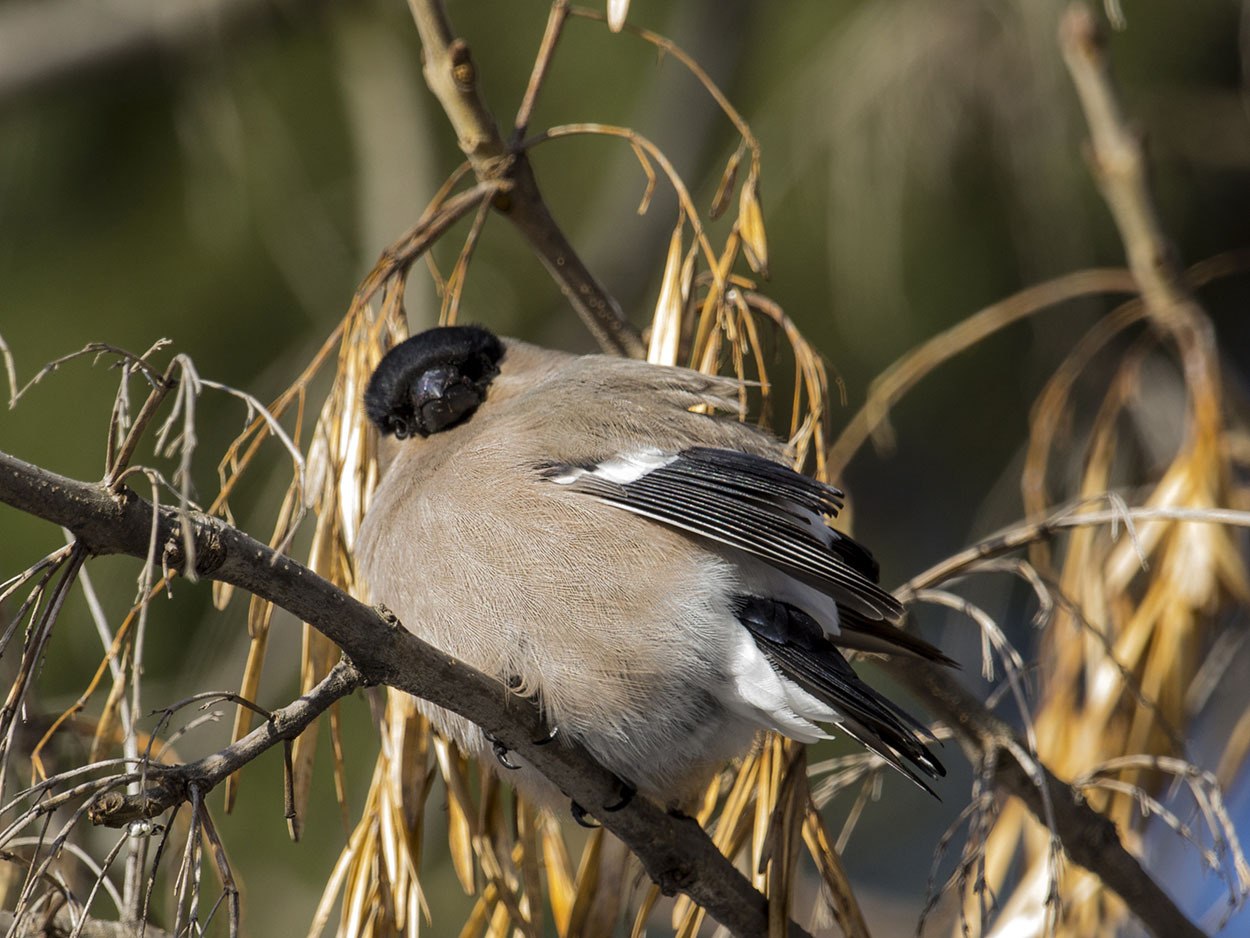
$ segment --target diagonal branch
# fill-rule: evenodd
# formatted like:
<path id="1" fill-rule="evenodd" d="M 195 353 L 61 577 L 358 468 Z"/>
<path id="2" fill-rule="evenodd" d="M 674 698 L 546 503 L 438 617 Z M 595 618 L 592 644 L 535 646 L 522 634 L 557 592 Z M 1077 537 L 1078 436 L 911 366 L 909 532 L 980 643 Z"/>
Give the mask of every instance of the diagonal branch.
<path id="1" fill-rule="evenodd" d="M 460 147 L 480 181 L 507 179 L 513 184 L 510 190 L 496 196 L 492 205 L 518 228 L 604 351 L 640 358 L 645 356 L 644 345 L 618 304 L 581 260 L 546 206 L 526 155 L 516 146 L 505 146 L 496 123 L 479 94 L 476 71 L 466 41 L 456 37 L 440 0 L 408 0 L 423 46 L 423 74 L 454 129 Z M 520 116 L 526 122 L 563 22 L 560 3 L 553 12 Z"/>
<path id="2" fill-rule="evenodd" d="M 1148 304 L 1163 318 L 1171 311 L 1194 304 L 1172 243 L 1166 235 L 1149 189 L 1148 170 L 1142 150 L 1141 133 L 1130 128 L 1115 92 L 1105 46 L 1106 39 L 1089 7 L 1077 2 L 1064 11 L 1060 28 L 1060 46 L 1089 127 L 1090 140 L 1087 152 L 1094 177 L 1120 232 L 1130 267 Z"/>
<path id="3" fill-rule="evenodd" d="M 1104 885 L 1118 894 L 1139 920 L 1156 938 L 1205 938 L 1204 932 L 1192 923 L 1122 844 L 1114 824 L 1087 804 L 1071 786 L 1056 777 L 1039 759 L 1026 766 L 1015 757 L 996 759 L 996 782 L 1008 793 L 1018 798 L 1040 823 L 1052 828 L 1069 859 L 1097 875 Z M 990 711 L 945 671 L 927 662 L 904 659 L 887 660 L 886 669 L 921 697 L 927 707 L 952 729 L 962 746 L 976 759 L 999 750 L 1011 753 L 1027 752 L 1027 748 L 1008 724 Z"/>
<path id="4" fill-rule="evenodd" d="M 183 518 L 192 526 L 196 575 L 237 586 L 273 602 L 319 630 L 342 648 L 352 662 L 339 667 L 342 684 L 324 685 L 308 696 L 348 693 L 356 672 L 364 681 L 392 686 L 467 717 L 531 763 L 573 800 L 585 806 L 637 855 L 650 875 L 666 894 L 685 893 L 735 935 L 750 936 L 768 934 L 767 902 L 716 848 L 693 819 L 672 816 L 646 799 L 636 798 L 621 811 L 606 812 L 601 808 L 619 801 L 618 780 L 574 745 L 536 745 L 546 731 L 536 705 L 510 693 L 503 685 L 415 637 L 391 615 L 360 603 L 302 565 L 219 520 L 200 513 L 163 508 L 156 515 L 156 539 L 161 555 L 152 562 L 177 571 L 185 562 Z M 0 502 L 69 529 L 96 555 L 121 554 L 147 560 L 154 516 L 151 504 L 126 488 L 115 495 L 102 486 L 60 476 L 0 452 Z M 235 767 L 241 752 L 232 748 L 193 765 L 209 772 L 209 763 L 222 758 L 221 778 Z M 260 752 L 278 731 L 269 722 L 243 740 Z M 149 817 L 169 806 L 164 791 L 149 792 Z M 807 934 L 795 924 L 789 924 L 791 938 Z M 316 705 L 297 701 L 292 707 Z"/>
<path id="5" fill-rule="evenodd" d="M 365 682 L 386 683 L 464 715 L 532 763 L 575 801 L 587 806 L 637 854 L 652 877 L 667 892 L 683 891 L 737 935 L 765 932 L 766 903 L 692 821 L 669 816 L 643 798 L 614 814 L 593 809 L 617 801 L 616 780 L 578 748 L 534 745 L 544 730 L 537 709 L 489 678 L 416 638 L 391 617 L 360 603 L 310 571 L 217 519 L 191 512 L 198 575 L 239 586 L 280 605 L 336 642 L 349 656 L 322 685 L 229 749 L 161 776 L 155 775 L 142 814 L 152 817 L 174 803 L 162 782 L 169 777 L 217 782 L 246 759 L 290 734 L 299 720 Z M 1000 760 L 998 782 L 1053 828 L 1071 860 L 1094 871 L 1129 904 L 1137 918 L 1157 935 L 1197 938 L 1201 935 L 1122 845 L 1111 823 L 1084 804 L 1069 787 L 1037 763 L 1027 769 L 1014 760 Z M 113 496 L 104 487 L 64 478 L 0 452 L 0 501 L 70 529 L 95 553 L 147 557 L 152 517 L 151 505 L 128 490 Z M 979 753 L 1000 750 L 1025 751 L 1012 730 L 945 672 L 908 659 L 889 666 L 957 734 L 964 747 Z M 183 558 L 179 515 L 173 508 L 159 512 L 158 538 L 164 564 L 177 569 Z"/>
<path id="6" fill-rule="evenodd" d="M 1154 323 L 1175 336 L 1193 401 L 1195 424 L 1211 424 L 1219 419 L 1218 359 L 1212 323 L 1190 291 L 1172 241 L 1167 237 L 1149 187 L 1149 173 L 1139 132 L 1130 127 L 1114 89 L 1105 37 L 1089 7 L 1078 1 L 1066 10 L 1060 22 L 1059 44 L 1089 128 L 1090 138 L 1087 150 L 1091 171 L 1118 229 L 1130 267 Z"/>

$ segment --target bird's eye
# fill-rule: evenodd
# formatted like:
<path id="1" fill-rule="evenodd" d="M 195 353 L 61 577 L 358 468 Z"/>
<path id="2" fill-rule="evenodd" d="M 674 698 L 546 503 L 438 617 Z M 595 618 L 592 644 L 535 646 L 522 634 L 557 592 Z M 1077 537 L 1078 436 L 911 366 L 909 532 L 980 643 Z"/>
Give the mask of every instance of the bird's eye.
<path id="1" fill-rule="evenodd" d="M 407 421 L 402 418 L 392 416 L 391 420 L 393 433 L 397 439 L 404 440 L 410 436 L 411 431 Z"/>

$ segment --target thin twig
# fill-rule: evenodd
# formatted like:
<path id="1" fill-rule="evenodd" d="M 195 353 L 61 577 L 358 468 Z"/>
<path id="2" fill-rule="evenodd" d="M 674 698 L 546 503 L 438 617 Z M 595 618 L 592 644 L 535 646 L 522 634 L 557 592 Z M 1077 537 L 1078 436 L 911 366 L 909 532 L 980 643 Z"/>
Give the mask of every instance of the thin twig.
<path id="1" fill-rule="evenodd" d="M 457 321 L 460 304 L 470 262 L 490 212 L 490 203 L 484 199 L 479 207 L 456 262 L 445 285 L 442 305 L 438 322 L 451 325 Z"/>
<path id="2" fill-rule="evenodd" d="M 108 462 L 105 477 L 107 483 L 112 488 L 116 486 L 119 478 L 126 470 L 142 436 L 151 420 L 168 393 L 174 386 L 171 374 L 177 366 L 172 361 L 166 371 L 151 389 L 139 413 L 131 424 L 125 437 L 116 451 L 107 453 Z M 126 382 L 125 374 L 121 381 Z"/>
<path id="3" fill-rule="evenodd" d="M 1172 243 L 1164 231 L 1150 191 L 1140 134 L 1130 127 L 1115 93 L 1103 35 L 1091 10 L 1083 3 L 1074 3 L 1064 12 L 1059 29 L 1060 47 L 1082 107 L 1090 133 L 1089 157 L 1093 175 L 1117 225 L 1131 270 L 1154 322 L 1174 335 L 1179 346 L 1188 387 L 1192 396 L 1196 424 L 1219 419 L 1218 359 L 1212 323 L 1194 299 Z"/>
<path id="4" fill-rule="evenodd" d="M 733 125 L 742 138 L 744 147 L 751 151 L 753 159 L 758 162 L 760 155 L 760 147 L 749 125 L 711 77 L 691 54 L 667 37 L 630 23 L 624 23 L 623 30 L 638 37 L 659 49 L 661 55 L 670 56 L 680 62 L 702 86 Z M 575 6 L 569 9 L 569 16 L 606 22 L 607 18 L 597 10 Z"/>
<path id="5" fill-rule="evenodd" d="M 1071 529 L 1093 526 L 1114 526 L 1128 522 L 1171 521 L 1241 527 L 1250 527 L 1250 511 L 1232 509 L 1198 508 L 1139 507 L 1135 508 L 1076 512 L 1066 509 L 1038 522 L 1024 522 L 1006 529 L 945 559 L 917 575 L 894 591 L 901 601 L 908 602 L 918 590 L 949 580 L 988 558 L 1001 556 Z"/>
<path id="6" fill-rule="evenodd" d="M 569 0 L 554 0 L 526 90 L 514 119 L 514 127 L 509 148 L 515 151 L 526 134 L 538 96 L 551 64 L 556 46 L 569 12 Z"/>
<path id="7" fill-rule="evenodd" d="M 975 313 L 916 347 L 893 363 L 871 383 L 866 401 L 828 451 L 830 472 L 837 477 L 870 436 L 874 435 L 886 445 L 890 442 L 887 420 L 890 408 L 933 369 L 1009 325 L 1070 300 L 1094 294 L 1136 292 L 1137 284 L 1128 271 L 1116 268 L 1101 268 L 1070 273 L 1026 288 Z"/>
<path id="8" fill-rule="evenodd" d="M 239 932 L 240 916 L 239 891 L 225 852 L 225 848 L 206 807 L 203 812 L 202 825 L 204 836 L 208 840 L 223 889 L 223 895 L 227 903 L 229 919 L 229 938 L 237 938 Z"/>
<path id="9" fill-rule="evenodd" d="M 276 744 L 295 737 L 334 702 L 366 684 L 367 680 L 349 660 L 343 658 L 318 685 L 289 705 L 267 715 L 266 722 L 237 742 L 220 751 L 195 762 L 174 766 L 145 763 L 145 776 L 152 781 L 137 792 L 124 795 L 112 793 L 98 797 L 92 803 L 91 822 L 114 827 L 123 826 L 139 818 L 152 818 L 185 799 L 192 784 L 205 794 L 242 766 Z M 238 703 L 246 703 L 235 695 L 211 694 Z"/>
<path id="10" fill-rule="evenodd" d="M 11 752 L 12 731 L 16 724 L 16 717 L 23 711 L 25 699 L 36 671 L 40 665 L 45 648 L 73 584 L 87 556 L 87 549 L 77 541 L 71 549 L 60 578 L 53 590 L 49 603 L 28 636 L 19 668 L 0 713 L 0 757 L 6 770 Z M 4 785 L 0 780 L 0 794 Z"/>
<path id="11" fill-rule="evenodd" d="M 1070 786 L 1057 779 L 1043 764 L 1029 756 L 1009 725 L 989 711 L 943 669 L 927 662 L 891 659 L 883 665 L 891 674 L 922 697 L 929 709 L 952 728 L 973 763 L 998 750 L 1012 754 L 1013 758 L 998 758 L 995 777 L 997 785 L 1020 801 L 1053 834 L 1070 860 L 1095 873 L 1105 886 L 1119 895 L 1139 921 L 1158 938 L 1205 938 L 1203 931 L 1189 921 L 1163 889 L 1145 871 L 1137 859 L 1125 849 L 1111 821 L 1088 806 Z"/>
<path id="12" fill-rule="evenodd" d="M 1060 25 L 1059 44 L 1082 106 L 1090 132 L 1089 155 L 1092 171 L 1119 229 L 1131 270 L 1147 303 L 1162 317 L 1193 302 L 1170 240 L 1165 234 L 1149 190 L 1140 133 L 1130 128 L 1116 96 L 1105 49 L 1106 40 L 1091 10 L 1080 2 L 1066 9 Z"/>
<path id="13" fill-rule="evenodd" d="M 4 339 L 0 335 L 0 364 L 4 369 L 7 378 L 8 404 L 9 409 L 13 409 L 16 405 L 17 391 L 16 366 L 10 350 Z"/>

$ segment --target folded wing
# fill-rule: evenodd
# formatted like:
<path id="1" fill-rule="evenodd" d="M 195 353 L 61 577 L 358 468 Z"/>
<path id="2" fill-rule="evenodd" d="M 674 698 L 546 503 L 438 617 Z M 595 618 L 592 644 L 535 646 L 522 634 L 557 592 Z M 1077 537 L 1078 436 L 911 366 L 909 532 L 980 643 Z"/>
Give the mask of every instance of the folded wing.
<path id="1" fill-rule="evenodd" d="M 620 508 L 740 551 L 834 599 L 838 609 L 838 626 L 822 625 L 805 611 L 779 597 L 744 594 L 734 598 L 734 614 L 782 685 L 769 695 L 747 680 L 737 680 L 737 693 L 759 712 L 771 712 L 770 727 L 802 740 L 816 728 L 808 721 L 833 722 L 926 790 L 930 790 L 916 770 L 932 778 L 946 773 L 922 741 L 930 736 L 924 726 L 861 680 L 834 644 L 870 651 L 907 654 L 945 663 L 953 663 L 937 648 L 892 626 L 903 616 L 902 604 L 877 584 L 878 566 L 868 550 L 826 523 L 842 508 L 842 492 L 760 456 L 713 448 L 690 448 L 674 454 L 648 449 L 582 465 L 563 463 L 540 467 L 547 480 Z"/>
<path id="2" fill-rule="evenodd" d="M 761 457 L 722 449 L 692 448 L 673 455 L 644 450 L 586 466 L 558 465 L 543 467 L 548 479 L 631 512 L 651 518 L 748 553 L 831 596 L 870 619 L 897 621 L 903 609 L 896 599 L 876 584 L 877 566 L 869 551 L 824 522 L 842 507 L 842 492 Z"/>

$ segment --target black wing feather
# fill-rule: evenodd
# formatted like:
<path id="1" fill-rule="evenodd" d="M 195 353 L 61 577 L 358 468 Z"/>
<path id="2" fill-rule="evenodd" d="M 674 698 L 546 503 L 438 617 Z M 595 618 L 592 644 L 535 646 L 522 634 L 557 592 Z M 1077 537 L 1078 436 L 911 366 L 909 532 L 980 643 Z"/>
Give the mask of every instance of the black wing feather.
<path id="1" fill-rule="evenodd" d="M 945 769 L 920 740 L 920 735 L 929 736 L 927 728 L 864 683 L 829 641 L 822 655 L 754 636 L 756 643 L 774 668 L 817 698 L 838 709 L 846 717 L 839 725 L 847 733 L 929 793 L 935 793 L 907 763 L 913 764 L 933 778 L 946 776 Z"/>
<path id="2" fill-rule="evenodd" d="M 893 654 L 907 653 L 957 669 L 961 666 L 935 646 L 921 638 L 894 625 L 869 618 L 846 606 L 840 606 L 838 621 L 840 632 L 838 643 L 845 647 L 867 652 Z"/>
<path id="3" fill-rule="evenodd" d="M 681 458 L 664 469 L 689 477 L 690 482 L 715 490 L 718 485 L 773 511 L 781 510 L 797 521 L 804 530 L 810 530 L 810 516 L 794 514 L 793 505 L 819 515 L 835 517 L 843 506 L 843 492 L 835 487 L 826 485 L 771 461 L 747 454 L 709 448 L 694 448 L 682 452 Z M 872 554 L 857 542 L 822 523 L 817 543 L 824 544 L 850 566 L 875 583 L 879 578 L 879 568 Z"/>
<path id="4" fill-rule="evenodd" d="M 844 716 L 838 726 L 932 795 L 932 791 L 911 765 L 933 778 L 945 776 L 945 769 L 922 741 L 933 737 L 927 727 L 861 680 L 833 643 L 824 635 L 818 623 L 800 609 L 779 601 L 760 597 L 740 596 L 735 601 L 736 615 L 775 670 Z"/>
<path id="5" fill-rule="evenodd" d="M 842 492 L 762 457 L 720 449 L 696 448 L 682 451 L 672 463 L 652 470 L 632 482 L 619 483 L 587 473 L 568 484 L 571 489 L 746 552 L 827 593 L 871 619 L 899 619 L 903 609 L 896 599 L 876 584 L 877 566 L 868 550 L 824 523 L 823 517 L 835 515 L 842 505 Z M 547 476 L 558 476 L 575 466 L 544 466 Z"/>

